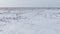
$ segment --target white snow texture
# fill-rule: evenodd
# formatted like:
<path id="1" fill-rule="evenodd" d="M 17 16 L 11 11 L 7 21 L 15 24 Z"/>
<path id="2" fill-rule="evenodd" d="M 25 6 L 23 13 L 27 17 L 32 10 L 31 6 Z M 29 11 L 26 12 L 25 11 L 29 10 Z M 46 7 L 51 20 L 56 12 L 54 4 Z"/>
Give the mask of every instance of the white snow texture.
<path id="1" fill-rule="evenodd" d="M 0 34 L 60 34 L 60 9 L 41 9 L 37 8 L 39 9 L 35 8 L 0 8 Z"/>

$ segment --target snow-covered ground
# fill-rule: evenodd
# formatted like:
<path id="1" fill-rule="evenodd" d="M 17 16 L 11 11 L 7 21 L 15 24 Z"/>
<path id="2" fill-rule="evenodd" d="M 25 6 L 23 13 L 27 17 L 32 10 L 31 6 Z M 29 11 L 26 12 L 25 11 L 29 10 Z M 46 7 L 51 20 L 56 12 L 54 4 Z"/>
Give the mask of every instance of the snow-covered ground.
<path id="1" fill-rule="evenodd" d="M 49 9 L 35 9 L 29 8 L 31 9 L 24 9 L 26 10 L 22 9 L 24 10 L 18 9 L 0 9 L 0 34 L 60 34 L 60 10 L 56 9 L 52 10 L 52 9 L 47 10 Z"/>

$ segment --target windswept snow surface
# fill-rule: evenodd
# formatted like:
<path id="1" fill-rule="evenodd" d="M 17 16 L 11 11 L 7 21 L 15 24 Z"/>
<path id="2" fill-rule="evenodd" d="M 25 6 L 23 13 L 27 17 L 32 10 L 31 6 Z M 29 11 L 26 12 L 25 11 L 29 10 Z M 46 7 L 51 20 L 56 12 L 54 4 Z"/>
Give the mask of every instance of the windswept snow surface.
<path id="1" fill-rule="evenodd" d="M 50 10 L 46 9 L 40 9 L 28 10 L 29 9 L 26 10 L 22 10 L 22 12 L 19 8 L 19 10 L 14 9 L 16 10 L 11 9 L 13 10 L 9 9 L 5 10 L 7 9 L 1 9 L 0 12 L 0 34 L 60 34 L 60 10 L 56 9 L 55 10 L 49 9 Z"/>

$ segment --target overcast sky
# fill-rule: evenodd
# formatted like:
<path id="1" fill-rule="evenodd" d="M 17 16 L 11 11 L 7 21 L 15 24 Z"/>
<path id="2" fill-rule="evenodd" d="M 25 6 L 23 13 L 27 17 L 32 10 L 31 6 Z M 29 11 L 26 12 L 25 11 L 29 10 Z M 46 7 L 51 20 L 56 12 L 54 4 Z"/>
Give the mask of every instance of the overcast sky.
<path id="1" fill-rule="evenodd" d="M 0 7 L 60 7 L 60 0 L 0 0 Z"/>

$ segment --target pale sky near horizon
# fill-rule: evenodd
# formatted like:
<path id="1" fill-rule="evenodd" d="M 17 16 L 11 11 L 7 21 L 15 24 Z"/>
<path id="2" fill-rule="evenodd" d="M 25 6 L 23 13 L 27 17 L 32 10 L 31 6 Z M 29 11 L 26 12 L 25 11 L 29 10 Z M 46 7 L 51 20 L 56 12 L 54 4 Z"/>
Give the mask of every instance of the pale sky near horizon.
<path id="1" fill-rule="evenodd" d="M 0 7 L 60 7 L 60 0 L 0 0 Z"/>

